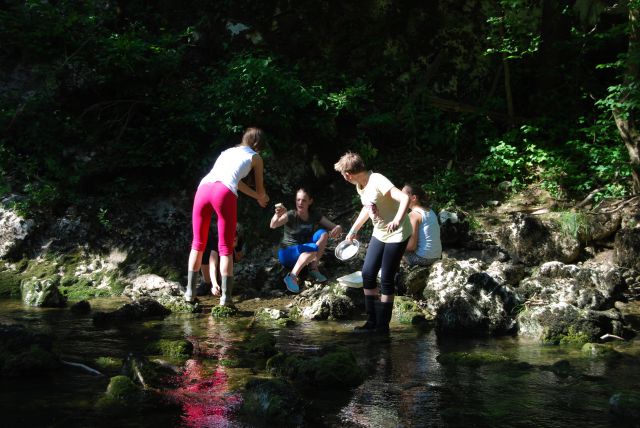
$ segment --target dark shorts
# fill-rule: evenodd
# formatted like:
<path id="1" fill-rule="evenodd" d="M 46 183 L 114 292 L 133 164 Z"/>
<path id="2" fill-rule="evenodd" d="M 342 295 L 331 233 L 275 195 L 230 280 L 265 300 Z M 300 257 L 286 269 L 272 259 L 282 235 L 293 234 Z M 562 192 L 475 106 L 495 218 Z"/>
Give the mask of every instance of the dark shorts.
<path id="1" fill-rule="evenodd" d="M 411 252 L 407 251 L 404 255 L 405 262 L 410 266 L 430 266 L 436 261 L 440 259 L 434 259 L 429 259 L 418 256 L 415 252 Z"/>

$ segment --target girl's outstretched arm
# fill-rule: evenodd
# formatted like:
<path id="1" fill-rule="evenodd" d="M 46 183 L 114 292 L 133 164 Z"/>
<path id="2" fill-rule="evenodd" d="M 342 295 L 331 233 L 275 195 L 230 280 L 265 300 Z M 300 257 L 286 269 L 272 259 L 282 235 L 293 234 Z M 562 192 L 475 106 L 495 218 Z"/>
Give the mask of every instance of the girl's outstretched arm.
<path id="1" fill-rule="evenodd" d="M 367 208 L 363 206 L 357 218 L 346 235 L 345 239 L 355 239 L 359 230 L 364 224 L 369 217 L 368 210 Z"/>

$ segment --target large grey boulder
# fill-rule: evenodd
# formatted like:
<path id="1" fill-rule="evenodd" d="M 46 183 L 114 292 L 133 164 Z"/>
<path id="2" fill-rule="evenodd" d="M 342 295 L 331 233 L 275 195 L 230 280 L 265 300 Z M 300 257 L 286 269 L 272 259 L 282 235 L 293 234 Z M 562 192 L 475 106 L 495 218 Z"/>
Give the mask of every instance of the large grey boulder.
<path id="1" fill-rule="evenodd" d="M 534 266 L 544 262 L 557 260 L 566 263 L 571 263 L 577 260 L 580 253 L 580 244 L 576 237 L 571 236 L 561 230 L 560 226 L 557 222 L 550 220 L 543 220 L 535 216 L 523 214 L 516 214 L 513 219 L 512 223 L 504 226 L 497 231 L 496 237 L 500 244 L 514 261 L 523 263 L 528 266 Z"/>
<path id="2" fill-rule="evenodd" d="M 133 300 L 134 302 L 149 298 L 155 300 L 163 306 L 174 312 L 181 312 L 190 313 L 198 309 L 195 305 L 185 302 L 180 284 L 175 281 L 171 281 L 154 274 L 145 274 L 136 277 L 124 289 L 123 294 Z"/>
<path id="3" fill-rule="evenodd" d="M 320 285 L 314 286 L 308 288 L 295 298 L 293 305 L 298 308 L 298 312 L 306 319 L 313 320 L 327 320 L 350 319 L 356 310 L 356 305 L 350 295 L 352 290 L 336 284 L 324 286 Z M 362 294 L 362 290 L 357 290 L 356 296 Z"/>
<path id="4" fill-rule="evenodd" d="M 625 289 L 625 283 L 619 268 L 605 265 L 597 265 L 590 267 L 568 265 L 558 262 L 550 262 L 542 265 L 533 276 L 522 281 L 518 290 L 525 300 L 521 310 L 518 315 L 519 334 L 535 338 L 544 342 L 557 343 L 565 341 L 595 341 L 603 334 L 608 333 L 623 335 L 623 318 L 614 305 L 615 301 L 622 298 L 622 293 Z"/>
<path id="5" fill-rule="evenodd" d="M 460 261 L 449 259 L 444 259 L 433 265 L 423 293 L 427 310 L 435 316 L 437 329 L 441 333 L 448 333 L 469 335 L 480 334 L 500 335 L 514 333 L 516 326 L 514 310 L 520 304 L 520 298 L 508 284 L 504 283 L 503 278 L 493 276 L 484 270 L 483 265 L 479 260 L 473 259 Z"/>
<path id="6" fill-rule="evenodd" d="M 33 220 L 24 218 L 13 210 L 0 206 L 0 258 L 4 257 L 19 246 L 29 235 L 34 228 L 35 224 Z"/>
<path id="7" fill-rule="evenodd" d="M 580 242 L 603 241 L 612 237 L 620 227 L 622 217 L 620 213 L 596 213 L 594 214 L 589 213 L 585 214 L 584 213 L 586 226 L 582 228 L 578 228 L 577 232 L 577 236 Z"/>

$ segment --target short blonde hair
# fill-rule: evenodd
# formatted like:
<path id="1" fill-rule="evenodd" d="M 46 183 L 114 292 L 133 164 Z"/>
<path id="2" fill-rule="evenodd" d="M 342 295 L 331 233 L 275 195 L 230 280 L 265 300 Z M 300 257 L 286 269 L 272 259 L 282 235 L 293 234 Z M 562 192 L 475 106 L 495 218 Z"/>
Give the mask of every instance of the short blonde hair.
<path id="1" fill-rule="evenodd" d="M 335 162 L 334 168 L 337 172 L 344 173 L 348 173 L 355 174 L 361 172 L 363 172 L 367 170 L 363 160 L 359 154 L 349 151 L 342 156 L 336 164 Z"/>

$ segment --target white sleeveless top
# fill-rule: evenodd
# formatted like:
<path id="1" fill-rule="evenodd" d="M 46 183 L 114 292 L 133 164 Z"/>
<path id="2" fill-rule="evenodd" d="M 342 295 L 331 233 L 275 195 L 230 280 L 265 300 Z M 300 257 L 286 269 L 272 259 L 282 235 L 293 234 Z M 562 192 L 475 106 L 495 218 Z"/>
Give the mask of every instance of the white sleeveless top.
<path id="1" fill-rule="evenodd" d="M 222 152 L 217 159 L 211 171 L 201 180 L 200 184 L 220 182 L 223 184 L 237 196 L 237 190 L 238 182 L 249 174 L 251 170 L 252 157 L 257 154 L 254 150 L 247 146 L 235 146 Z"/>
<path id="2" fill-rule="evenodd" d="M 435 213 L 430 209 L 425 212 L 424 210 L 416 208 L 415 211 L 421 214 L 422 220 L 418 230 L 418 241 L 415 253 L 422 258 L 431 259 L 436 259 L 441 257 L 442 251 L 440 236 L 440 227 Z"/>

